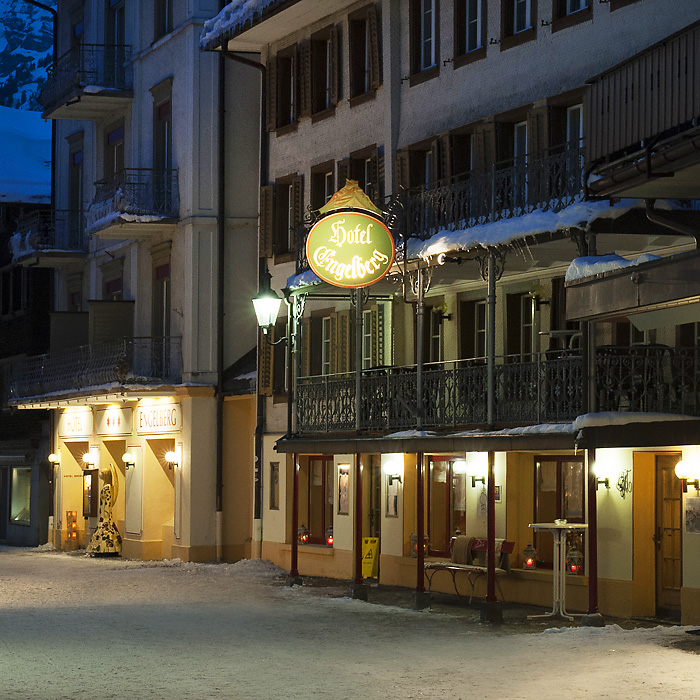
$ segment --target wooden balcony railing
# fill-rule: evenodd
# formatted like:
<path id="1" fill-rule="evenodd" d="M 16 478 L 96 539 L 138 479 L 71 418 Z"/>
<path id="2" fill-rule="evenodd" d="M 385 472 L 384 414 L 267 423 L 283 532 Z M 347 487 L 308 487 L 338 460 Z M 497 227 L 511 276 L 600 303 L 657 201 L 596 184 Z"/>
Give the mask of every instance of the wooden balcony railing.
<path id="1" fill-rule="evenodd" d="M 29 253 L 51 250 L 70 251 L 87 251 L 88 241 L 85 230 L 85 213 L 81 211 L 63 210 L 35 211 L 19 218 L 16 225 L 12 243 L 12 252 L 15 259 Z"/>
<path id="2" fill-rule="evenodd" d="M 127 215 L 133 220 L 145 223 L 166 218 L 177 218 L 179 211 L 178 170 L 164 170 L 141 168 L 126 168 L 116 173 L 113 177 L 95 182 L 95 197 L 87 213 L 87 226 L 89 233 L 107 225 L 109 221 L 123 215 Z"/>
<path id="3" fill-rule="evenodd" d="M 700 416 L 700 350 L 696 348 L 670 348 L 663 346 L 638 346 L 634 347 L 599 347 L 595 353 L 597 411 L 656 412 Z M 518 356 L 497 357 L 495 369 L 495 422 L 500 425 L 523 425 L 570 422 L 583 412 L 583 361 L 578 349 L 535 354 L 524 359 Z M 486 423 L 487 401 L 487 368 L 484 358 L 425 365 L 423 377 L 423 429 L 449 429 L 478 426 Z M 417 428 L 416 395 L 416 366 L 384 368 L 362 371 L 360 429 L 367 432 L 403 430 Z M 300 433 L 351 432 L 355 431 L 355 378 L 353 373 L 298 378 L 296 403 L 297 428 Z"/>
<path id="4" fill-rule="evenodd" d="M 589 160 L 593 162 L 601 158 L 621 155 L 628 150 L 639 150 L 642 142 L 691 122 L 700 114 L 700 92 L 697 88 L 697 77 L 700 72 L 700 22 L 649 48 L 589 81 L 586 97 L 585 133 Z"/>
<path id="5" fill-rule="evenodd" d="M 179 383 L 181 379 L 182 362 L 181 357 L 181 337 L 132 337 L 95 343 L 23 359 L 13 363 L 9 383 L 11 401 L 19 401 L 32 397 L 41 397 L 50 394 L 66 394 L 86 388 L 115 383 L 151 383 L 158 382 Z"/>
<path id="6" fill-rule="evenodd" d="M 107 89 L 125 91 L 133 89 L 133 74 L 130 63 L 131 59 L 131 47 L 123 45 L 82 44 L 71 49 L 58 59 L 55 65 L 49 69 L 47 80 L 39 96 L 39 101 L 45 111 L 51 108 L 76 91 L 95 92 Z"/>

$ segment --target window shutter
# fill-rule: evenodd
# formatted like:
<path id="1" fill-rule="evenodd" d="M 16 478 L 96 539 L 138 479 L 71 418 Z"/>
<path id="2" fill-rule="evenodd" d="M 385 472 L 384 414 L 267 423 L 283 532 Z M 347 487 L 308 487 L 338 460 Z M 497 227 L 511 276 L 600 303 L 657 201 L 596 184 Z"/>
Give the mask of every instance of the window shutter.
<path id="1" fill-rule="evenodd" d="M 474 126 L 473 142 L 474 154 L 474 167 L 477 172 L 484 173 L 490 171 L 492 165 L 495 161 L 495 122 L 482 122 Z"/>
<path id="2" fill-rule="evenodd" d="M 258 390 L 261 395 L 271 396 L 273 392 L 273 352 L 274 348 L 270 343 L 274 338 L 266 338 L 260 330 L 260 339 L 258 344 L 259 350 Z M 271 329 L 271 335 L 274 336 L 274 329 Z"/>
<path id="3" fill-rule="evenodd" d="M 495 162 L 499 163 L 502 161 L 509 161 L 509 165 L 513 161 L 514 145 L 514 129 L 512 124 L 498 123 L 494 123 L 495 135 L 495 141 L 496 151 Z"/>
<path id="4" fill-rule="evenodd" d="M 347 180 L 350 176 L 351 160 L 350 158 L 346 158 L 341 160 L 337 162 L 337 172 L 338 190 L 345 186 Z"/>
<path id="5" fill-rule="evenodd" d="M 293 211 L 293 219 L 290 223 L 291 228 L 293 228 L 296 232 L 302 224 L 304 211 L 303 206 L 303 176 L 298 175 L 293 178 L 291 185 L 293 197 L 293 202 L 294 206 Z"/>
<path id="6" fill-rule="evenodd" d="M 342 310 L 333 315 L 336 316 L 335 371 L 340 373 L 349 372 L 353 369 L 354 349 L 354 334 L 353 319 L 350 310 Z"/>
<path id="7" fill-rule="evenodd" d="M 276 79 L 277 73 L 277 59 L 274 57 L 267 62 L 266 77 L 266 106 L 265 125 L 267 131 L 275 131 L 277 124 L 277 83 Z"/>
<path id="8" fill-rule="evenodd" d="M 275 210 L 274 201 L 274 185 L 267 185 L 260 188 L 260 204 L 259 227 L 259 257 L 271 257 L 273 253 L 274 227 L 274 214 Z"/>
<path id="9" fill-rule="evenodd" d="M 455 57 L 466 53 L 466 0 L 456 0 L 454 8 L 454 31 L 455 43 L 454 41 Z"/>
<path id="10" fill-rule="evenodd" d="M 370 90 L 377 90 L 382 83 L 380 57 L 379 44 L 379 31 L 376 7 L 373 3 L 367 10 L 367 16 L 369 40 L 370 44 L 369 48 L 370 64 Z"/>
<path id="11" fill-rule="evenodd" d="M 463 301 L 459 303 L 460 317 L 460 359 L 467 359 L 474 358 L 476 354 L 475 349 L 476 309 L 476 305 L 474 301 Z"/>
<path id="12" fill-rule="evenodd" d="M 339 40 L 337 26 L 331 26 L 329 39 L 330 45 L 330 101 L 331 105 L 337 105 L 339 99 L 340 79 Z"/>
<path id="13" fill-rule="evenodd" d="M 542 157 L 547 147 L 547 124 L 548 108 L 545 106 L 531 110 L 527 116 L 527 154 L 535 157 Z"/>
<path id="14" fill-rule="evenodd" d="M 384 364 L 383 359 L 383 305 L 376 304 L 371 307 L 371 341 L 372 345 L 371 352 L 371 367 L 377 367 Z"/>
<path id="15" fill-rule="evenodd" d="M 409 151 L 406 150 L 402 151 L 396 151 L 395 156 L 395 179 L 397 191 L 402 188 L 408 190 L 410 187 L 410 155 Z"/>
<path id="16" fill-rule="evenodd" d="M 311 331 L 311 318 L 304 318 L 301 323 L 301 347 L 300 370 L 300 376 L 311 376 L 311 371 L 310 359 L 311 355 L 310 349 Z"/>
<path id="17" fill-rule="evenodd" d="M 331 355 L 329 359 L 329 373 L 333 374 L 343 370 L 341 369 L 338 355 L 342 352 L 342 349 L 338 347 L 338 313 L 332 313 L 330 316 L 330 343 Z"/>
<path id="18" fill-rule="evenodd" d="M 548 120 L 548 138 L 549 146 L 559 146 L 565 144 L 567 139 L 567 131 L 566 124 L 567 112 L 566 108 L 560 107 L 551 107 L 549 111 Z"/>
<path id="19" fill-rule="evenodd" d="M 321 316 L 310 318 L 308 329 L 309 328 L 308 338 L 309 370 L 308 375 L 313 376 L 320 375 L 322 371 L 322 350 L 323 328 L 323 320 Z"/>
<path id="20" fill-rule="evenodd" d="M 452 134 L 450 137 L 450 171 L 449 173 L 451 177 L 464 174 L 470 171 L 471 145 L 471 134 Z"/>
<path id="21" fill-rule="evenodd" d="M 439 137 L 436 141 L 437 168 L 436 173 L 436 179 L 443 180 L 449 179 L 453 175 L 452 158 L 452 135 L 446 134 Z"/>
<path id="22" fill-rule="evenodd" d="M 383 203 L 383 196 L 381 184 L 380 165 L 380 156 L 379 149 L 374 149 L 370 157 L 370 174 L 372 186 L 372 192 L 367 192 L 368 195 L 377 206 L 381 206 Z"/>
<path id="23" fill-rule="evenodd" d="M 311 43 L 308 39 L 296 46 L 296 51 L 295 62 L 298 67 L 297 72 L 299 86 L 298 88 L 299 106 L 297 110 L 298 117 L 302 118 L 310 116 L 312 111 L 312 69 L 311 65 L 312 61 Z"/>

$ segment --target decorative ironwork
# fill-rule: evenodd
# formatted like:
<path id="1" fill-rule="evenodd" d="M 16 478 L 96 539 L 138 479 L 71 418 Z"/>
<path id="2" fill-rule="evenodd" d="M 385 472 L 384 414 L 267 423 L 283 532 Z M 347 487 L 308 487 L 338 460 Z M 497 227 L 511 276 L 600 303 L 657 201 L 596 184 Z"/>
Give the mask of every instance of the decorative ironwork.
<path id="1" fill-rule="evenodd" d="M 540 158 L 529 157 L 496 163 L 489 174 L 480 174 L 472 172 L 410 190 L 406 199 L 406 233 L 425 240 L 441 230 L 457 230 L 524 215 L 538 209 L 556 212 L 580 200 L 583 186 L 584 162 L 583 148 L 577 144 L 565 144 L 548 150 L 548 155 Z"/>
<path id="2" fill-rule="evenodd" d="M 44 110 L 69 97 L 75 92 L 80 91 L 107 89 L 126 91 L 133 89 L 133 73 L 131 65 L 131 47 L 124 45 L 111 45 L 81 44 L 71 49 L 57 60 L 55 65 L 49 68 L 47 80 L 39 96 L 39 101 Z"/>
<path id="3" fill-rule="evenodd" d="M 506 250 L 498 248 L 491 248 L 482 255 L 475 258 L 478 264 L 480 277 L 484 281 L 488 281 L 488 264 L 489 256 L 493 256 L 495 267 L 494 269 L 496 281 L 500 280 L 504 272 L 507 252 Z"/>
<path id="4" fill-rule="evenodd" d="M 116 173 L 113 177 L 95 182 L 95 197 L 87 215 L 89 232 L 103 228 L 112 220 L 122 215 L 141 218 L 136 220 L 146 223 L 165 218 L 177 218 L 179 211 L 178 170 L 163 170 L 139 168 L 127 168 Z"/>
<path id="5" fill-rule="evenodd" d="M 87 237 L 85 233 L 85 215 L 83 211 L 59 210 L 51 211 L 34 211 L 18 218 L 11 245 L 13 256 L 16 259 L 30 253 L 49 250 L 74 251 L 87 252 Z"/>
<path id="6" fill-rule="evenodd" d="M 58 393 L 67 393 L 89 387 L 115 383 L 149 383 L 165 381 L 178 384 L 181 380 L 182 363 L 181 356 L 181 337 L 132 337 L 95 343 L 19 360 L 12 365 L 10 380 L 10 394 L 12 401 Z"/>

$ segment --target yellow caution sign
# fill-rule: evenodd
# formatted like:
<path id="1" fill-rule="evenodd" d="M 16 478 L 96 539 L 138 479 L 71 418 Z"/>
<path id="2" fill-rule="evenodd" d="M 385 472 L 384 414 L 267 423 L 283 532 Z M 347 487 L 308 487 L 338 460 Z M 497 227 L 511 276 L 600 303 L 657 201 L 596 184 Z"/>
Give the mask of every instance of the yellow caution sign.
<path id="1" fill-rule="evenodd" d="M 363 578 L 378 578 L 379 558 L 379 538 L 363 538 L 362 551 L 362 574 Z"/>

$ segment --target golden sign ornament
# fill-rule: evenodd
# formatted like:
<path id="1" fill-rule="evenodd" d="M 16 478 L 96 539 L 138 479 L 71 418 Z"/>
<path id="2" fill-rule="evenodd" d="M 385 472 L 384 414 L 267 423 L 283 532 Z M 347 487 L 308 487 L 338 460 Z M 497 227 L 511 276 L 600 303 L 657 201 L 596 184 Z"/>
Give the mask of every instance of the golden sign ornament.
<path id="1" fill-rule="evenodd" d="M 324 281 L 334 286 L 349 288 L 363 287 L 376 283 L 388 273 L 394 261 L 395 247 L 392 234 L 380 219 L 368 213 L 353 211 L 336 211 L 317 222 L 309 233 L 306 246 L 307 259 L 313 272 Z"/>

